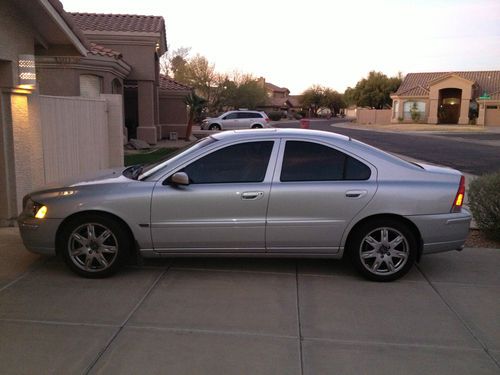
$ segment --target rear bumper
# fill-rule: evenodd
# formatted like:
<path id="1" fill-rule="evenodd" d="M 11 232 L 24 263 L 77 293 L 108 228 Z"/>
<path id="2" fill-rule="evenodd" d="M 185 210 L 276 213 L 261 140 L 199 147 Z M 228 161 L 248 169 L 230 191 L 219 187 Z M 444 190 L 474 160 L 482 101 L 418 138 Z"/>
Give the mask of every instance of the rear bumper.
<path id="1" fill-rule="evenodd" d="M 416 225 L 420 232 L 423 243 L 423 249 L 422 253 L 426 254 L 454 250 L 461 250 L 468 235 L 472 216 L 465 208 L 459 213 L 455 213 L 435 215 L 427 215 L 407 216 L 406 218 L 410 220 Z"/>
<path id="2" fill-rule="evenodd" d="M 42 219 L 42 220 L 30 217 L 24 217 L 21 215 L 18 219 L 19 230 L 25 247 L 32 252 L 45 255 L 56 255 L 55 244 L 56 233 L 62 220 L 63 219 Z"/>

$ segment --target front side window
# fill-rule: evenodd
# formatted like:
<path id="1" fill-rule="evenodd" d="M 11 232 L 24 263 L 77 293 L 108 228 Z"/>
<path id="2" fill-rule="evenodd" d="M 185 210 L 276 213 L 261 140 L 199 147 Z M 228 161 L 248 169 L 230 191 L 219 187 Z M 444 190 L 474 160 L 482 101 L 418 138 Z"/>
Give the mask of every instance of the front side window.
<path id="1" fill-rule="evenodd" d="M 190 183 L 197 184 L 224 183 L 240 183 L 261 182 L 264 180 L 273 146 L 274 141 L 263 141 L 261 142 L 248 142 L 225 147 L 199 159 L 183 169 L 188 175 L 190 179 Z"/>
<path id="2" fill-rule="evenodd" d="M 227 120 L 236 119 L 238 114 L 236 113 L 231 113 L 223 117 L 223 120 Z"/>
<path id="3" fill-rule="evenodd" d="M 341 152 L 330 147 L 315 143 L 299 141 L 287 141 L 286 143 L 281 174 L 280 181 L 285 182 L 314 181 L 362 180 L 370 179 L 371 171 L 369 167 L 355 159 Z"/>

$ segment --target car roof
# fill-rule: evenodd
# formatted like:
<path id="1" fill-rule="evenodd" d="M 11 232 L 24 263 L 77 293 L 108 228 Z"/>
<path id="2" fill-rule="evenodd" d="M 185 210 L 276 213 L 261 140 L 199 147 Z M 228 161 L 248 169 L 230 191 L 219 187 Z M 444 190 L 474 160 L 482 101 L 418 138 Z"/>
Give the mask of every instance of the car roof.
<path id="1" fill-rule="evenodd" d="M 227 131 L 214 134 L 213 137 L 219 140 L 227 140 L 243 138 L 251 136 L 257 136 L 277 138 L 282 137 L 298 137 L 311 138 L 309 137 L 328 139 L 340 141 L 350 141 L 349 137 L 337 133 L 315 130 L 286 128 L 284 129 L 272 128 L 270 129 L 250 129 Z"/>

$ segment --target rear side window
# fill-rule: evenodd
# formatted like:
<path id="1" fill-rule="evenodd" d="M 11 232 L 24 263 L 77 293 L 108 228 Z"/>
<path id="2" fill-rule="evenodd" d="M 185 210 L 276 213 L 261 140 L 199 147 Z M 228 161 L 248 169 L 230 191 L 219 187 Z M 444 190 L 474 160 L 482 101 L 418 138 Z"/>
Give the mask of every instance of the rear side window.
<path id="1" fill-rule="evenodd" d="M 241 112 L 237 114 L 239 119 L 258 118 L 262 118 L 262 116 L 258 113 L 245 112 Z"/>
<path id="2" fill-rule="evenodd" d="M 357 160 L 335 149 L 319 144 L 311 142 L 295 141 L 287 141 L 286 143 L 280 179 L 282 182 L 303 181 L 327 181 L 350 180 L 368 180 L 372 172 L 369 167 Z"/>
<path id="3" fill-rule="evenodd" d="M 238 144 L 226 147 L 201 158 L 184 168 L 184 172 L 188 174 L 191 183 L 196 184 L 261 182 L 264 180 L 273 146 L 274 141 L 264 141 L 260 142 L 250 142 Z"/>

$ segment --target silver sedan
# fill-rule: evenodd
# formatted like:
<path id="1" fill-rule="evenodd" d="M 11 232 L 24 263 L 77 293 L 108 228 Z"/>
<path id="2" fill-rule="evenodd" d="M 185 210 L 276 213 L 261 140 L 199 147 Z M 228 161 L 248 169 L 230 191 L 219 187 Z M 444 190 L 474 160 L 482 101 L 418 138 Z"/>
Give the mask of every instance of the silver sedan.
<path id="1" fill-rule="evenodd" d="M 462 248 L 468 233 L 471 216 L 462 206 L 464 195 L 464 178 L 459 171 L 447 168 L 407 162 L 373 147 L 337 134 L 310 130 L 269 129 L 223 132 L 203 139 L 155 164 L 144 166 L 134 166 L 106 172 L 85 181 L 31 193 L 24 198 L 23 211 L 17 220 L 24 243 L 30 251 L 51 255 L 60 254 L 72 270 L 85 277 L 105 277 L 115 272 L 130 254 L 146 257 L 202 256 L 238 256 L 339 258 L 349 256 L 360 273 L 371 280 L 388 281 L 402 277 L 425 254 Z"/>

